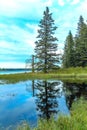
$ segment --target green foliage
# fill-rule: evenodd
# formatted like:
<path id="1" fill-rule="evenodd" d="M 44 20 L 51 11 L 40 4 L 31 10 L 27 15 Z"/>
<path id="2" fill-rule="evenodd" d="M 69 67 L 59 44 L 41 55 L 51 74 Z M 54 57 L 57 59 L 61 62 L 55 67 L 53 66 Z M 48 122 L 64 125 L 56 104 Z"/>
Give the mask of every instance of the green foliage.
<path id="1" fill-rule="evenodd" d="M 38 122 L 38 126 L 36 128 L 30 130 L 83 130 L 87 130 L 87 102 L 85 100 L 81 99 L 80 100 L 74 103 L 71 110 L 71 115 L 69 116 L 58 116 L 60 117 L 56 120 L 55 120 L 52 118 L 48 120 L 41 120 Z M 29 130 L 31 129 L 28 128 L 28 126 L 26 127 L 25 125 L 25 129 L 24 128 L 24 127 L 21 127 L 21 130 Z M 18 130 L 20 130 L 19 128 Z"/>
<path id="2" fill-rule="evenodd" d="M 77 29 L 78 31 L 75 38 L 75 59 L 76 57 L 75 63 L 76 61 L 75 66 L 83 66 L 81 67 L 87 66 L 87 26 L 85 22 L 84 21 L 83 17 L 81 16 L 80 16 L 78 24 L 78 28 Z"/>
<path id="3" fill-rule="evenodd" d="M 64 52 L 63 59 L 63 66 L 64 68 L 68 68 L 74 66 L 75 61 L 74 60 L 74 52 L 75 54 L 74 50 L 75 52 L 74 47 L 74 43 L 73 36 L 71 32 L 72 31 L 70 31 L 66 39 L 65 44 Z"/>
<path id="4" fill-rule="evenodd" d="M 24 123 L 23 124 L 18 126 L 16 130 L 31 130 L 28 124 L 26 122 Z"/>
<path id="5" fill-rule="evenodd" d="M 69 34 L 66 39 L 65 44 L 63 59 L 63 67 L 67 68 L 70 67 L 75 67 L 80 66 L 84 67 L 87 66 L 87 25 L 84 21 L 83 17 L 81 16 L 80 16 L 78 24 L 77 31 L 75 38 L 74 39 L 71 32 L 69 32 Z"/>
<path id="6" fill-rule="evenodd" d="M 40 22 L 39 25 L 38 36 L 37 35 L 38 40 L 34 43 L 36 44 L 35 51 L 36 55 L 34 56 L 38 59 L 37 60 L 36 66 L 38 71 L 42 71 L 41 70 L 46 73 L 50 70 L 52 70 L 58 63 L 58 55 L 56 54 L 57 48 L 57 43 L 55 43 L 57 40 L 57 38 L 53 36 L 55 31 L 56 31 L 57 27 L 54 24 L 54 20 L 52 18 L 52 13 L 49 12 L 49 8 L 47 7 L 46 6 L 46 11 L 44 11 L 43 16 L 43 17 Z"/>
<path id="7" fill-rule="evenodd" d="M 26 73 L 12 74 L 0 75 L 0 80 L 4 81 L 3 82 L 5 81 L 7 83 L 14 83 L 16 82 L 29 80 L 36 79 L 56 79 L 54 78 L 62 80 L 69 80 L 67 81 L 72 80 L 70 81 L 74 80 L 72 79 L 73 77 L 76 82 L 79 80 L 80 81 L 87 81 L 87 67 L 75 67 L 77 68 L 72 67 L 70 68 L 66 68 L 66 69 L 64 68 L 52 71 L 51 72 L 46 74 L 42 72 L 34 73 Z"/>

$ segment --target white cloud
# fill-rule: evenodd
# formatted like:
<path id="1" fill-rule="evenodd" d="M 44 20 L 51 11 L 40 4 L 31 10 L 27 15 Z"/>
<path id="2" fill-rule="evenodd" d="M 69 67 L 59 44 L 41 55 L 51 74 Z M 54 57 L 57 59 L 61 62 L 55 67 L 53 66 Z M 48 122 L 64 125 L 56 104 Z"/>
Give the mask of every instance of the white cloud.
<path id="1" fill-rule="evenodd" d="M 63 6 L 67 4 L 67 3 L 73 5 L 75 5 L 79 3 L 81 1 L 79 0 L 58 0 L 58 4 L 61 6 Z"/>
<path id="2" fill-rule="evenodd" d="M 62 55 L 63 55 L 64 52 L 63 49 L 59 49 L 57 52 L 57 54 Z"/>
<path id="3" fill-rule="evenodd" d="M 42 4 L 41 0 L 9 0 L 9 2 L 6 0 L 0 0 L 0 15 L 8 16 L 11 17 L 15 17 L 28 18 L 28 16 L 31 16 L 31 18 L 37 17 L 38 19 L 42 14 L 42 12 L 44 8 L 46 5 L 51 5 L 51 3 L 52 5 L 51 0 L 48 0 L 50 1 L 44 3 L 44 1 Z"/>
<path id="4" fill-rule="evenodd" d="M 63 25 L 64 28 L 70 28 L 71 27 L 71 23 L 66 21 Z"/>
<path id="5" fill-rule="evenodd" d="M 15 51 L 19 49 L 19 50 L 26 49 L 24 50 L 31 48 L 31 50 L 34 46 L 34 42 L 36 34 L 36 30 L 35 29 L 33 36 L 32 33 L 31 33 L 27 30 L 25 30 L 18 26 L 14 25 L 9 25 L 11 26 L 4 24 L 0 24 L 1 29 L 0 32 L 0 33 L 3 38 L 3 40 L 0 40 L 0 49 L 1 47 L 4 48 L 11 49 L 15 50 Z M 35 26 L 33 25 L 31 27 L 34 31 Z M 9 39 L 10 41 L 10 42 L 6 40 Z M 29 23 L 28 26 L 30 27 Z M 4 30 L 6 31 L 3 31 Z M 26 54 L 26 51 L 25 52 Z"/>
<path id="6" fill-rule="evenodd" d="M 64 0 L 58 0 L 58 4 L 61 6 L 64 6 L 65 4 Z"/>
<path id="7" fill-rule="evenodd" d="M 13 14 L 14 15 L 15 15 L 17 11 L 15 10 L 19 10 L 17 9 L 21 7 L 13 0 L 9 0 L 9 2 L 6 0 L 0 0 L 0 14 L 5 15 L 9 15 L 9 16 Z"/>
<path id="8" fill-rule="evenodd" d="M 9 49 L 7 48 L 11 49 L 14 48 L 12 44 L 10 46 L 9 42 L 5 41 L 0 41 L 0 48 L 6 48 Z"/>
<path id="9" fill-rule="evenodd" d="M 82 2 L 78 8 L 78 11 L 82 12 L 83 14 L 87 14 L 87 0 L 83 1 L 85 2 Z"/>
<path id="10" fill-rule="evenodd" d="M 51 0 L 47 0 L 49 1 L 44 2 L 44 6 L 52 6 L 53 1 Z"/>
<path id="11" fill-rule="evenodd" d="M 80 1 L 81 0 L 72 0 L 74 1 L 70 3 L 73 5 L 78 4 Z"/>
<path id="12" fill-rule="evenodd" d="M 1 62 L 0 64 L 0 68 L 25 68 L 25 63 L 17 62 Z"/>
<path id="13" fill-rule="evenodd" d="M 67 0 L 65 1 L 70 2 L 72 0 Z"/>

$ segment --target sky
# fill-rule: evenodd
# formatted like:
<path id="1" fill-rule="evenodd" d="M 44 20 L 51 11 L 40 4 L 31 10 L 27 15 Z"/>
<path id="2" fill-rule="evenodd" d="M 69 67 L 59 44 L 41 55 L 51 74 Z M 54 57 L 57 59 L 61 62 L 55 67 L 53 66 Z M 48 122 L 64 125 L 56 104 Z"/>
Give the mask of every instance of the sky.
<path id="1" fill-rule="evenodd" d="M 34 55 L 35 41 L 39 39 L 36 38 L 38 34 L 37 32 L 39 23 L 43 16 L 43 12 L 46 8 L 48 6 L 50 10 L 50 13 L 52 13 L 52 17 L 55 21 L 55 24 L 58 28 L 55 33 L 55 35 L 58 39 L 58 53 L 63 53 L 64 43 L 65 40 L 67 35 L 68 35 L 69 30 L 71 30 L 73 35 L 75 35 L 77 27 L 77 24 L 80 16 L 81 14 L 86 22 L 87 18 L 87 0 L 0 0 L 0 68 L 24 68 L 26 59 L 28 59 L 33 53 Z"/>

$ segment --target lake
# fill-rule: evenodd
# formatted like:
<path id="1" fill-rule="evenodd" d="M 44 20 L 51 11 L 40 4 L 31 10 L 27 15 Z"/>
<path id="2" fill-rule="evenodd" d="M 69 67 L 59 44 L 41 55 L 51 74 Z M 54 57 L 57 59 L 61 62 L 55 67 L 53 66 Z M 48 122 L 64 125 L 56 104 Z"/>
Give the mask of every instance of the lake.
<path id="1" fill-rule="evenodd" d="M 31 72 L 31 69 L 7 69 L 3 70 L 0 70 L 0 75 L 5 74 L 9 74 L 22 73 Z"/>
<path id="2" fill-rule="evenodd" d="M 0 87 L 0 125 L 2 128 L 2 130 L 6 130 L 7 127 L 10 127 L 10 130 L 13 130 L 13 128 L 24 121 L 26 121 L 29 123 L 30 127 L 34 127 L 37 126 L 37 122 L 39 118 L 42 118 L 49 119 L 51 115 L 54 116 L 55 119 L 59 117 L 57 116 L 60 114 L 70 115 L 70 109 L 72 105 L 73 102 L 77 100 L 81 97 L 85 97 L 83 98 L 87 99 L 87 84 L 85 83 L 80 84 L 74 83 L 63 82 L 59 80 L 27 80 L 29 81 L 20 82 L 13 84 L 6 84 L 1 82 Z"/>

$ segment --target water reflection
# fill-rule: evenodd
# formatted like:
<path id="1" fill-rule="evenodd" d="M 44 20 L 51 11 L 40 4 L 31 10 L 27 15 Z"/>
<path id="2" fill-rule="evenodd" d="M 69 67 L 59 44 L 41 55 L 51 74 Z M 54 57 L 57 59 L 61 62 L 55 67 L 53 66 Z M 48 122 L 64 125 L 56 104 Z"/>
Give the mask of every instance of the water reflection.
<path id="1" fill-rule="evenodd" d="M 22 121 L 25 120 L 29 123 L 31 127 L 34 126 L 36 126 L 38 118 L 39 117 L 49 119 L 51 115 L 54 115 L 54 117 L 58 117 L 59 113 L 66 114 L 70 114 L 69 110 L 70 110 L 71 107 L 73 102 L 77 100 L 81 97 L 83 96 L 86 100 L 87 98 L 87 84 L 85 83 L 80 83 L 78 84 L 76 83 L 62 82 L 58 80 L 28 80 L 30 81 L 21 82 L 14 84 L 0 84 L 0 125 L 7 127 L 10 125 L 14 125 L 18 124 Z"/>
<path id="2" fill-rule="evenodd" d="M 43 117 L 44 118 L 49 119 L 51 115 L 54 115 L 58 113 L 58 102 L 57 100 L 60 88 L 59 90 L 58 85 L 60 84 L 59 82 L 45 81 L 37 81 L 35 84 L 35 89 L 39 90 L 38 91 L 35 96 L 36 96 L 36 101 L 37 109 L 39 117 Z"/>
<path id="3" fill-rule="evenodd" d="M 14 84 L 8 84 L 0 85 L 0 126 L 3 126 L 4 127 L 3 130 L 6 130 L 6 127 L 11 126 L 13 127 L 22 122 L 25 121 L 29 122 L 29 125 L 32 126 L 36 126 L 37 122 L 36 106 L 34 98 L 31 96 L 33 95 L 31 85 L 32 87 L 32 83 L 31 81 L 27 81 L 25 82 L 21 82 Z M 26 88 L 27 86 L 28 88 L 28 89 Z M 12 128 L 11 130 L 13 130 Z"/>
<path id="4" fill-rule="evenodd" d="M 35 94 L 35 81 L 33 80 L 31 80 L 31 85 L 27 83 L 26 86 L 26 91 L 29 92 L 30 92 L 30 88 L 31 89 L 32 97 L 36 96 L 35 95 L 34 92 Z"/>
<path id="5" fill-rule="evenodd" d="M 65 95 L 66 99 L 66 103 L 69 109 L 69 111 L 71 107 L 73 102 L 77 100 L 82 97 L 85 99 L 87 99 L 87 84 L 85 83 L 70 83 L 66 82 L 66 84 L 65 82 L 63 86 L 65 91 L 66 97 Z"/>

